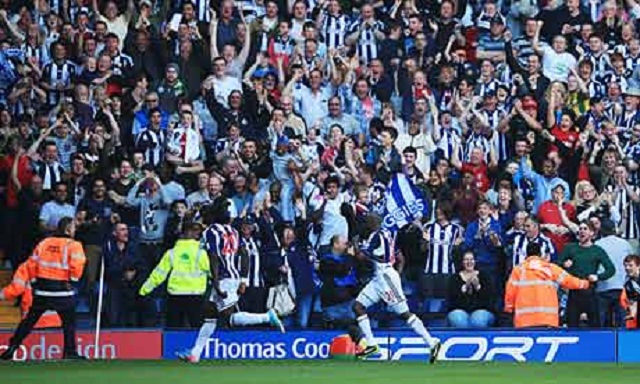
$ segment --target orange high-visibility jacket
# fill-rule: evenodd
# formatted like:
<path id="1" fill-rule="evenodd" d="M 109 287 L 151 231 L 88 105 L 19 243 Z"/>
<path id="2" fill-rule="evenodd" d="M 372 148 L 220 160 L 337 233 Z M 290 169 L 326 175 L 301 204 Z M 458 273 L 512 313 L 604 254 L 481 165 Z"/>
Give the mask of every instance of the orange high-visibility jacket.
<path id="1" fill-rule="evenodd" d="M 21 310 L 23 318 L 28 314 L 33 302 L 33 296 L 30 282 L 32 278 L 29 274 L 28 261 L 19 266 L 15 272 L 11 283 L 2 290 L 3 296 L 8 300 L 14 300 L 21 295 Z M 39 328 L 44 328 L 61 327 L 61 320 L 57 312 L 47 310 L 41 317 L 34 327 Z"/>
<path id="2" fill-rule="evenodd" d="M 86 262 L 86 258 L 81 243 L 70 238 L 58 237 L 51 237 L 43 240 L 38 244 L 29 260 L 29 274 L 34 280 L 43 279 L 64 282 L 73 281 L 77 281 L 81 278 L 84 268 Z M 36 295 L 40 294 L 37 288 L 33 291 Z"/>
<path id="3" fill-rule="evenodd" d="M 623 287 L 620 297 L 620 303 L 622 308 L 629 313 L 629 311 L 631 304 L 626 293 L 626 291 Z M 638 318 L 637 313 L 635 317 L 627 317 L 625 323 L 627 329 L 634 329 L 638 328 Z"/>
<path id="4" fill-rule="evenodd" d="M 530 256 L 521 264 L 513 268 L 512 272 L 506 287 L 505 296 L 505 312 L 514 313 L 514 324 L 515 328 L 528 327 L 542 327 L 546 326 L 555 327 L 559 326 L 558 286 L 568 289 L 589 289 L 589 282 L 575 277 L 571 275 L 558 266 L 537 256 Z"/>

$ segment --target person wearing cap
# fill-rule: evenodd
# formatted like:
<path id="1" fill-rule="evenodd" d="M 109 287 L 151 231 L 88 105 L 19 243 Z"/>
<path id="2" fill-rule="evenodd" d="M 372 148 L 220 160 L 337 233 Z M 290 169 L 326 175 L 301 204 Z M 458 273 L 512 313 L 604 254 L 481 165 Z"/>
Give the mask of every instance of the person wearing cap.
<path id="1" fill-rule="evenodd" d="M 166 321 L 166 328 L 182 328 L 186 326 L 190 328 L 196 328 L 200 325 L 204 294 L 207 288 L 207 283 L 210 270 L 209 257 L 199 240 L 203 230 L 202 224 L 195 222 L 186 223 L 181 239 L 177 241 L 175 246 L 166 252 L 151 274 L 139 290 L 140 295 L 144 297 L 148 295 L 166 280 L 168 296 L 167 300 Z"/>
<path id="2" fill-rule="evenodd" d="M 544 201 L 537 209 L 537 215 L 542 233 L 551 240 L 558 253 L 561 252 L 564 247 L 571 239 L 571 230 L 563 223 L 562 216 L 563 215 L 570 220 L 574 220 L 576 215 L 576 208 L 568 202 L 566 194 L 568 187 L 565 182 L 556 181 L 551 183 L 547 187 L 551 192 L 551 199 Z"/>
<path id="3" fill-rule="evenodd" d="M 615 268 L 615 274 L 609 279 L 601 282 L 597 285 L 596 290 L 599 304 L 601 325 L 604 327 L 622 327 L 624 324 L 625 313 L 619 302 L 619 298 L 622 292 L 625 281 L 625 275 L 624 262 L 627 257 L 634 253 L 632 246 L 628 241 L 620 237 L 617 233 L 615 224 L 612 220 L 606 219 L 601 222 L 600 230 L 601 238 L 596 240 L 595 244 L 603 249 L 611 261 Z"/>
<path id="4" fill-rule="evenodd" d="M 178 103 L 179 99 L 186 96 L 186 87 L 183 82 L 179 78 L 180 70 L 178 64 L 174 63 L 169 63 L 166 67 L 164 77 L 156 89 L 158 95 L 161 108 L 171 114 L 175 113 L 178 108 Z"/>
<path id="5" fill-rule="evenodd" d="M 596 285 L 614 276 L 616 269 L 606 252 L 599 246 L 593 243 L 594 229 L 590 222 L 583 222 L 579 226 L 577 242 L 566 245 L 559 256 L 557 264 L 565 268 L 568 273 L 581 279 L 586 279 L 593 284 L 592 288 L 580 291 L 574 290 L 569 291 L 566 313 L 568 327 L 578 327 L 585 314 L 590 327 L 600 327 L 600 314 L 597 306 Z"/>
<path id="6" fill-rule="evenodd" d="M 505 58 L 505 41 L 503 36 L 505 29 L 504 18 L 498 14 L 491 18 L 490 25 L 489 34 L 482 34 L 479 39 L 477 55 L 477 60 L 483 60 L 487 59 L 497 63 L 503 62 Z"/>

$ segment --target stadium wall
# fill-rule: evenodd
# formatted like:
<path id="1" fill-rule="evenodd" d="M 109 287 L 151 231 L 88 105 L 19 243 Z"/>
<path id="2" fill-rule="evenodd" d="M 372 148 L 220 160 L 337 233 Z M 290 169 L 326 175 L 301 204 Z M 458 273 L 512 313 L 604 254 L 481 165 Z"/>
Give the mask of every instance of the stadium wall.
<path id="1" fill-rule="evenodd" d="M 640 362 L 640 332 L 608 330 L 531 330 L 527 331 L 499 330 L 474 331 L 434 330 L 434 334 L 442 339 L 441 359 L 453 361 L 507 361 L 530 362 L 616 362 L 635 363 Z M 204 350 L 203 359 L 262 359 L 299 360 L 328 358 L 330 339 L 342 333 L 323 331 L 293 331 L 283 335 L 275 331 L 218 331 Z M 99 348 L 99 356 L 104 359 L 175 359 L 175 352 L 191 345 L 197 332 L 185 331 L 138 330 L 115 330 L 102 332 Z M 422 341 L 411 332 L 401 331 L 378 331 L 381 353 L 378 359 L 398 361 L 426 360 L 427 355 Z M 18 353 L 17 360 L 57 359 L 61 357 L 63 344 L 61 332 L 36 332 L 30 336 Z M 94 335 L 90 332 L 79 332 L 77 337 L 79 354 L 94 357 Z M 0 353 L 5 349 L 11 335 L 10 331 L 0 331 Z"/>

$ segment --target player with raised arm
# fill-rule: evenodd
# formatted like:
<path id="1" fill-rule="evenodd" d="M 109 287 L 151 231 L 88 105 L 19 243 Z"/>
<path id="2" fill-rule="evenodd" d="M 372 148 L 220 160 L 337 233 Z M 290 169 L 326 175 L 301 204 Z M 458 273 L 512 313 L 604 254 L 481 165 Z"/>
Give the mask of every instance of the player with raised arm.
<path id="1" fill-rule="evenodd" d="M 402 270 L 403 258 L 400 253 L 396 254 L 393 234 L 381 227 L 382 220 L 380 216 L 370 213 L 367 222 L 371 223 L 369 230 L 370 234 L 368 240 L 357 254 L 359 259 L 368 258 L 374 263 L 374 276 L 359 294 L 353 307 L 359 327 L 366 339 L 367 345 L 359 355 L 364 358 L 378 353 L 379 349 L 372 332 L 366 309 L 382 300 L 391 310 L 397 314 L 423 339 L 430 349 L 430 363 L 434 363 L 437 359 L 441 344 L 439 339 L 431 336 L 420 319 L 410 311 L 402 288 L 400 276 L 398 270 Z"/>
<path id="2" fill-rule="evenodd" d="M 230 224 L 231 220 L 228 210 L 228 201 L 221 200 L 216 204 L 205 208 L 202 213 L 202 219 L 207 228 L 202 235 L 202 241 L 210 259 L 212 279 L 212 291 L 204 311 L 204 321 L 192 348 L 175 354 L 182 360 L 193 363 L 199 362 L 202 353 L 210 337 L 215 331 L 219 321 L 229 326 L 246 326 L 264 324 L 269 324 L 280 329 L 283 334 L 285 330 L 283 324 L 274 310 L 259 314 L 238 311 L 237 304 L 246 287 L 246 279 L 241 276 L 242 268 L 245 264 L 239 252 L 240 235 Z"/>

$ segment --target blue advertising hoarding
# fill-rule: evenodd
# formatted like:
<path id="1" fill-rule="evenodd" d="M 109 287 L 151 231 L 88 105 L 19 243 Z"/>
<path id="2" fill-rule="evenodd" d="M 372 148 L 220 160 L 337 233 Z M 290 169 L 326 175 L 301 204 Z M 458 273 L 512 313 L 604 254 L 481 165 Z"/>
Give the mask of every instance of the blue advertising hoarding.
<path id="1" fill-rule="evenodd" d="M 434 336 L 441 338 L 442 345 L 438 359 L 453 361 L 505 361 L 528 362 L 616 362 L 615 331 L 609 331 L 528 330 L 449 331 L 440 331 L 433 332 Z M 426 360 L 428 356 L 428 351 L 424 346 L 424 342 L 412 332 L 391 332 L 388 339 L 390 344 L 382 347 L 382 359 L 397 360 Z"/>
<path id="2" fill-rule="evenodd" d="M 443 341 L 440 355 L 440 359 L 456 361 L 507 361 L 530 362 L 616 362 L 616 352 L 615 331 L 546 331 L 542 330 L 518 331 L 507 330 L 467 331 L 442 330 L 432 332 Z M 204 351 L 202 359 L 324 359 L 329 357 L 329 346 L 332 339 L 343 332 L 310 331 L 294 331 L 283 334 L 273 331 L 219 331 L 212 337 Z M 395 360 L 399 361 L 426 360 L 428 356 L 428 351 L 422 340 L 413 333 L 404 331 L 390 332 L 377 332 L 378 342 L 382 352 L 371 360 Z M 163 353 L 165 359 L 175 359 L 175 352 L 190 347 L 195 339 L 197 332 L 164 332 Z"/>
<path id="3" fill-rule="evenodd" d="M 618 361 L 622 363 L 635 363 L 640 362 L 640 332 L 636 331 L 619 330 L 618 333 Z"/>

